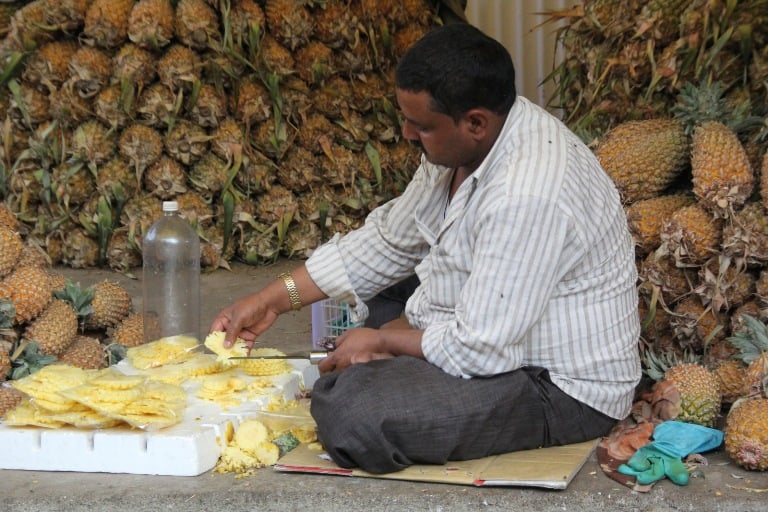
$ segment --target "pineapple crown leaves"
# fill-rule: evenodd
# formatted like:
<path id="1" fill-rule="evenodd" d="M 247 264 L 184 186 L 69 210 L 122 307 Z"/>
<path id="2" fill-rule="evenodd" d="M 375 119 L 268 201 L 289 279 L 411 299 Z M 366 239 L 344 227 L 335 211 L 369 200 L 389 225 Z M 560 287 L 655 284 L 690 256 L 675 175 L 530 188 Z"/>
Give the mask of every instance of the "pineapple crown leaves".
<path id="1" fill-rule="evenodd" d="M 758 358 L 764 352 L 768 351 L 768 326 L 764 323 L 752 316 L 747 314 L 741 314 L 746 329 L 726 339 L 738 349 L 738 353 L 733 356 L 747 364 Z"/>
<path id="2" fill-rule="evenodd" d="M 699 357 L 694 353 L 687 351 L 680 355 L 673 352 L 665 352 L 658 355 L 651 351 L 647 351 L 643 357 L 643 361 L 645 364 L 644 372 L 647 376 L 655 381 L 659 381 L 663 380 L 666 372 L 670 369 L 678 365 L 691 363 L 695 364 L 699 362 Z"/>
<path id="3" fill-rule="evenodd" d="M 32 374 L 44 367 L 56 361 L 58 357 L 51 355 L 46 355 L 41 353 L 36 342 L 32 341 L 20 346 L 17 350 L 12 359 L 12 369 L 10 375 L 11 380 L 16 380 Z"/>
<path id="4" fill-rule="evenodd" d="M 53 293 L 54 297 L 69 302 L 77 314 L 79 320 L 83 321 L 93 313 L 92 303 L 94 296 L 94 288 L 91 287 L 83 289 L 79 284 L 76 284 L 69 279 L 66 279 L 64 290 L 58 290 Z"/>
<path id="5" fill-rule="evenodd" d="M 729 104 L 726 95 L 726 89 L 720 81 L 711 82 L 698 85 L 688 82 L 683 86 L 672 109 L 673 115 L 684 124 L 686 134 L 690 135 L 698 124 L 707 121 L 721 121 L 738 134 L 754 123 L 749 115 L 752 106 L 747 102 L 734 107 Z"/>

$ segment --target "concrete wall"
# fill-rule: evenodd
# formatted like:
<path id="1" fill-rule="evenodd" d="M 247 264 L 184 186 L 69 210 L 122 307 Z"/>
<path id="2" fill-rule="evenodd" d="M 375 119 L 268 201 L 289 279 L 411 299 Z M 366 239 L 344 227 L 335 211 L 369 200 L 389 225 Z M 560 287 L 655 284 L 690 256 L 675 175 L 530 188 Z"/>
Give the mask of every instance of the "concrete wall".
<path id="1" fill-rule="evenodd" d="M 569 8 L 575 4 L 574 0 L 468 0 L 466 13 L 470 22 L 501 42 L 509 49 L 516 66 L 518 93 L 543 106 L 551 95 L 551 85 L 542 86 L 543 79 L 552 71 L 555 60 L 555 34 L 558 24 L 549 23 L 541 27 L 534 28 L 548 18 L 538 13 Z"/>

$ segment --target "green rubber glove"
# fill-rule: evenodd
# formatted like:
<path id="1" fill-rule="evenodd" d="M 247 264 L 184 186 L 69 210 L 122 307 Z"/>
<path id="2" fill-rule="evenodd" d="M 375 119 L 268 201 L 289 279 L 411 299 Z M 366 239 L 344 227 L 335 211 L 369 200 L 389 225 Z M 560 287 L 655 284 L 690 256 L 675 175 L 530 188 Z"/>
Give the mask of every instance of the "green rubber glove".
<path id="1" fill-rule="evenodd" d="M 686 485 L 690 477 L 687 469 L 680 457 L 661 450 L 657 447 L 650 444 L 639 449 L 626 464 L 619 466 L 618 471 L 626 475 L 635 476 L 638 484 L 648 485 L 666 477 L 678 485 Z"/>

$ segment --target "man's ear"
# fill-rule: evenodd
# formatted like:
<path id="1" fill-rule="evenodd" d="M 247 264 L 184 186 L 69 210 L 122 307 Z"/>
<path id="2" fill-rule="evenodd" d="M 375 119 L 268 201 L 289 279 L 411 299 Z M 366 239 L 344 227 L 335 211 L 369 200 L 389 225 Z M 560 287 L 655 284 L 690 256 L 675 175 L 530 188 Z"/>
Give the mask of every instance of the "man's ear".
<path id="1" fill-rule="evenodd" d="M 480 109 L 475 109 L 468 111 L 465 115 L 465 122 L 466 122 L 470 133 L 476 136 L 482 136 L 485 132 L 487 130 L 489 121 L 487 113 Z"/>

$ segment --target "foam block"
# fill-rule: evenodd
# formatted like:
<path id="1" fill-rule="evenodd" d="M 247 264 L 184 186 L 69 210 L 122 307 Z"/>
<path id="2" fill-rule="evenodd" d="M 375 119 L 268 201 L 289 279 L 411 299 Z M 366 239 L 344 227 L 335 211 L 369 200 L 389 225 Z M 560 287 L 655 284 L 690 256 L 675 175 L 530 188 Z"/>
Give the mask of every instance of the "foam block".
<path id="1" fill-rule="evenodd" d="M 241 421 L 255 416 L 274 398 L 292 399 L 311 386 L 318 376 L 317 368 L 306 361 L 297 360 L 290 363 L 295 367 L 291 373 L 272 377 L 273 388 L 265 391 L 265 395 L 248 401 L 237 406 L 224 409 L 215 403 L 201 400 L 193 394 L 200 385 L 191 380 L 183 386 L 187 391 L 187 407 L 181 423 L 165 429 L 151 432 L 123 427 L 95 430 L 70 428 L 48 429 L 33 427 L 11 427 L 0 423 L 0 469 L 121 473 L 178 476 L 196 476 L 212 469 L 220 456 L 222 448 L 222 434 L 227 423 L 231 421 L 236 428 Z M 116 367 L 125 373 L 131 374 L 131 368 L 123 361 Z"/>

